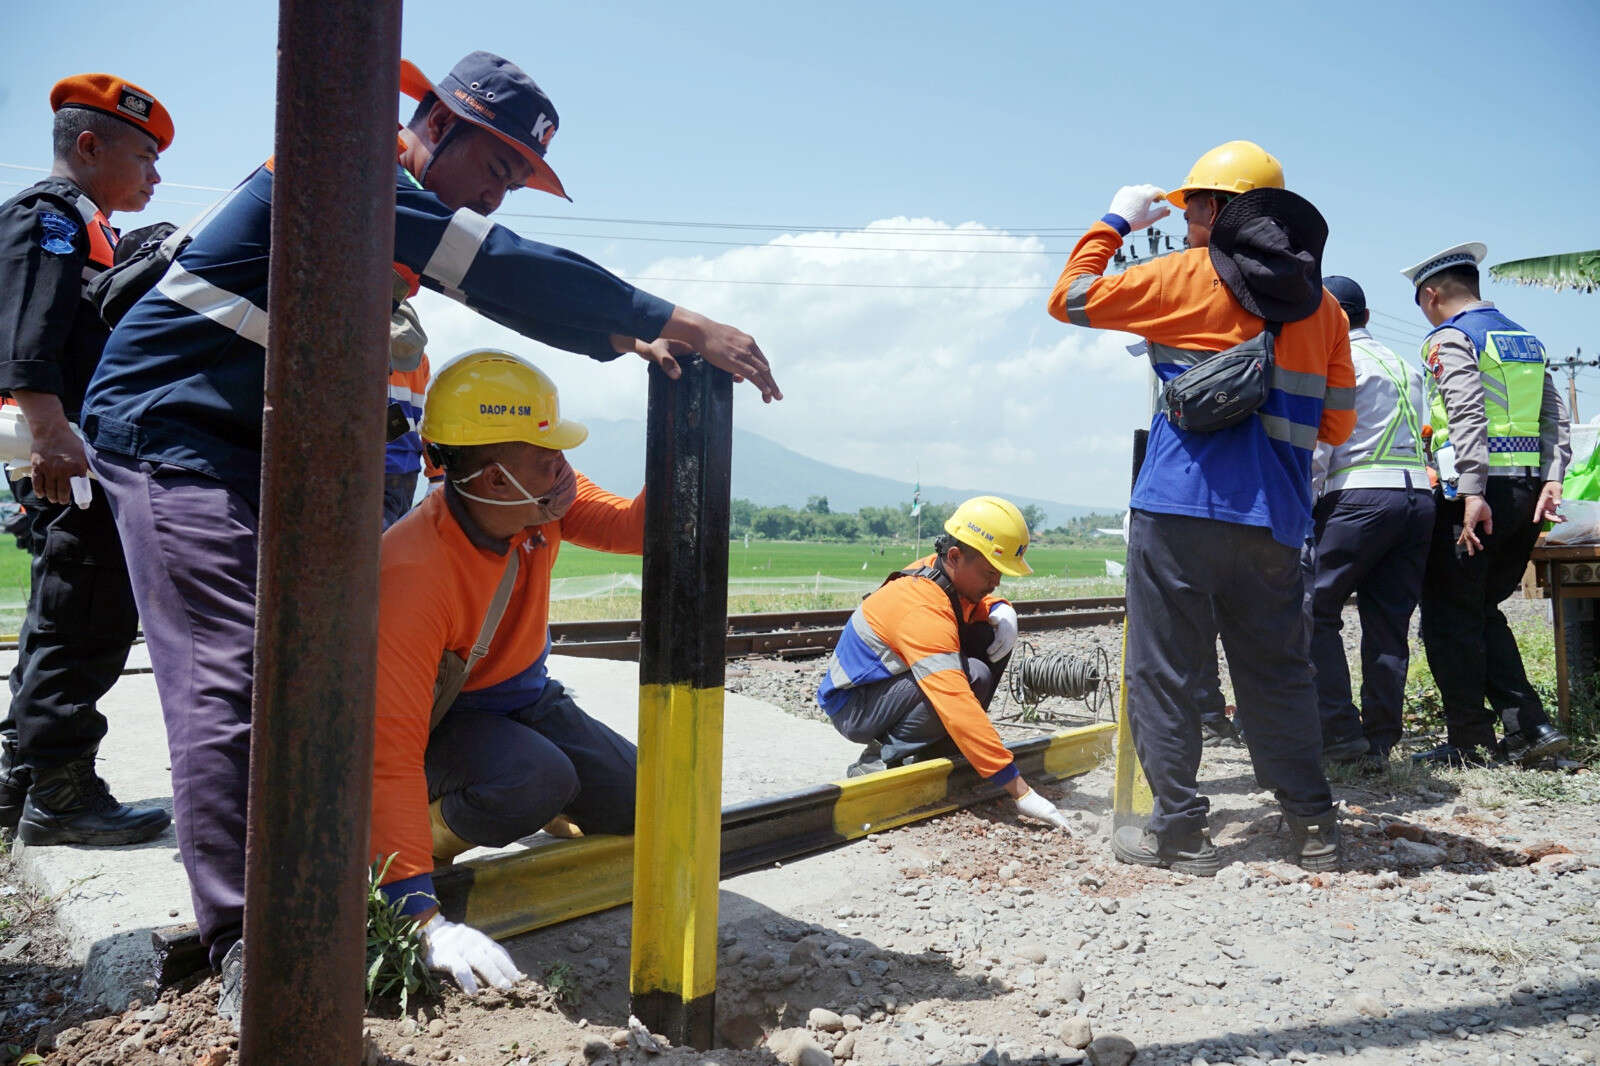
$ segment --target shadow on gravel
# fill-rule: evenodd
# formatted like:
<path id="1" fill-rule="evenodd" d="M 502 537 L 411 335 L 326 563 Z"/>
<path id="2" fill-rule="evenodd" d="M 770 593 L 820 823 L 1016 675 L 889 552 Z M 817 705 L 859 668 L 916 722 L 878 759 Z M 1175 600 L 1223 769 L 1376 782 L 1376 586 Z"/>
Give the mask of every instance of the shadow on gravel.
<path id="1" fill-rule="evenodd" d="M 1185 1063 L 1198 1056 L 1209 1061 L 1228 1061 L 1249 1055 L 1264 1060 L 1286 1057 L 1296 1050 L 1308 1053 L 1337 1054 L 1346 1046 L 1358 1051 L 1370 1048 L 1402 1048 L 1430 1040 L 1453 1040 L 1461 1050 L 1453 1061 L 1466 1061 L 1467 1048 L 1482 1045 L 1465 1039 L 1473 1034 L 1487 1035 L 1508 1025 L 1528 1033 L 1550 1024 L 1563 1024 L 1560 1016 L 1548 1019 L 1537 1003 L 1518 1005 L 1502 999 L 1486 998 L 1433 1009 L 1400 1009 L 1383 1018 L 1355 1016 L 1336 1024 L 1236 1029 L 1217 1037 L 1178 1043 L 1140 1044 L 1138 1061 Z M 1600 1001 L 1600 981 L 1588 980 L 1555 987 L 1550 992 L 1550 998 L 1578 998 L 1588 1002 Z"/>
<path id="2" fill-rule="evenodd" d="M 869 933 L 853 935 L 828 925 L 800 920 L 724 888 L 719 899 L 717 1025 L 722 1047 L 750 1049 L 771 1029 L 806 1025 L 809 1010 L 818 1006 L 865 1018 L 891 1000 L 901 1009 L 922 999 L 983 1000 L 1003 994 L 993 983 L 957 972 L 947 956 L 932 951 L 910 954 L 882 948 Z M 520 968 L 552 991 L 568 990 L 561 1007 L 566 1015 L 601 1028 L 624 1028 L 628 1022 L 628 982 L 631 909 L 623 907 L 506 942 Z M 870 919 L 858 919 L 850 928 L 870 928 Z"/>

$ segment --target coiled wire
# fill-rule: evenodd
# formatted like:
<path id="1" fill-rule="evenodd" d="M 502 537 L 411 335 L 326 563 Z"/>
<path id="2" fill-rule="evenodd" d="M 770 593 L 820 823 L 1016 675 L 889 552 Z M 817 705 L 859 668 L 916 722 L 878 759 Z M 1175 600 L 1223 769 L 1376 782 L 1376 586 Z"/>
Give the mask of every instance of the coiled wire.
<path id="1" fill-rule="evenodd" d="M 1086 655 L 1060 650 L 1040 651 L 1027 641 L 1020 641 L 1007 671 L 1009 696 L 1023 709 L 1018 718 L 1031 722 L 1041 717 L 1036 709 L 1047 698 L 1056 697 L 1083 701 L 1096 720 L 1102 720 L 1111 705 L 1110 688 L 1114 679 L 1108 655 L 1103 648 L 1098 648 Z"/>

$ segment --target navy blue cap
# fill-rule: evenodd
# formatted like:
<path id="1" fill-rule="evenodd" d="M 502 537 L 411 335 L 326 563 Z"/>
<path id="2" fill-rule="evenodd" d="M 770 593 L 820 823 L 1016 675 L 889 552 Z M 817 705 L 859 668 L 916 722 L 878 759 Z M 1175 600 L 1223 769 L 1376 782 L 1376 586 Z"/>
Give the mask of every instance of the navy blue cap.
<path id="1" fill-rule="evenodd" d="M 1323 278 L 1323 287 L 1334 296 L 1346 313 L 1366 311 L 1367 307 L 1364 292 L 1357 282 L 1347 277 L 1334 275 Z"/>
<path id="2" fill-rule="evenodd" d="M 493 133 L 519 152 L 533 168 L 525 186 L 547 191 L 570 200 L 556 174 L 543 157 L 558 126 L 559 118 L 549 98 L 523 70 L 504 58 L 485 51 L 474 51 L 465 57 L 435 86 L 413 62 L 401 60 L 400 89 L 405 95 L 420 101 L 430 91 L 458 116 Z"/>

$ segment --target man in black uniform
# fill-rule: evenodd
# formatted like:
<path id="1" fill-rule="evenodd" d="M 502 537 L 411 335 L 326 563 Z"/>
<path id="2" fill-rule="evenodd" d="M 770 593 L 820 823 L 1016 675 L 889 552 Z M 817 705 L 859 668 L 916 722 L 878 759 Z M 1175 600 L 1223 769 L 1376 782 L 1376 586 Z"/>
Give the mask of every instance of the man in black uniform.
<path id="1" fill-rule="evenodd" d="M 162 833 L 171 820 L 162 808 L 131 808 L 117 802 L 93 766 L 108 724 L 95 706 L 120 676 L 139 624 L 117 530 L 103 492 L 94 487 L 88 507 L 74 506 L 73 480 L 88 477 L 85 449 L 76 429 L 82 399 L 109 332 L 83 293 L 91 279 L 111 265 L 117 235 L 107 219 L 115 211 L 142 211 L 160 179 L 154 164 L 173 139 L 173 124 L 163 105 L 141 87 L 108 74 L 88 74 L 65 78 L 52 89 L 54 167 L 50 175 L 0 207 L 0 392 L 14 400 L 26 418 L 33 437 L 30 475 L 12 483 L 13 494 L 28 510 L 32 588 L 10 685 L 13 700 L 0 728 L 0 826 L 30 845 L 70 844 L 113 845 L 141 842 Z"/>

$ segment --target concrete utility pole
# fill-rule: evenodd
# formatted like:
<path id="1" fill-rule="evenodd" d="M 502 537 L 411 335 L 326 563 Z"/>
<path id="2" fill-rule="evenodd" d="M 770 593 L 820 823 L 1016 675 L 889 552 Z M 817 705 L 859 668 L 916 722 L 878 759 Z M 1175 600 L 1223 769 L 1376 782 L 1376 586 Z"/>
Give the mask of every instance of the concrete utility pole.
<path id="1" fill-rule="evenodd" d="M 646 469 L 646 522 L 641 601 L 639 759 L 634 861 L 630 991 L 632 1013 L 651 1029 L 678 1044 L 709 1050 L 714 1042 L 718 897 L 720 876 L 722 747 L 731 475 L 732 377 L 695 357 L 679 358 L 683 376 L 675 382 L 655 367 L 650 368 Z"/>
<path id="2" fill-rule="evenodd" d="M 1573 355 L 1564 360 L 1549 363 L 1550 369 L 1565 369 L 1568 379 L 1568 419 L 1573 423 L 1581 421 L 1578 412 L 1577 392 L 1575 383 L 1577 373 L 1580 369 L 1600 367 L 1600 359 L 1583 360 L 1581 356 L 1581 347 L 1575 349 Z"/>
<path id="3" fill-rule="evenodd" d="M 393 239 L 395 138 L 401 10 L 399 0 L 281 0 L 267 356 L 244 935 L 244 992 L 240 1054 L 241 1066 L 271 1066 L 308 1059 L 345 1065 L 362 1061 L 366 882 L 375 681 L 378 562 Z"/>

